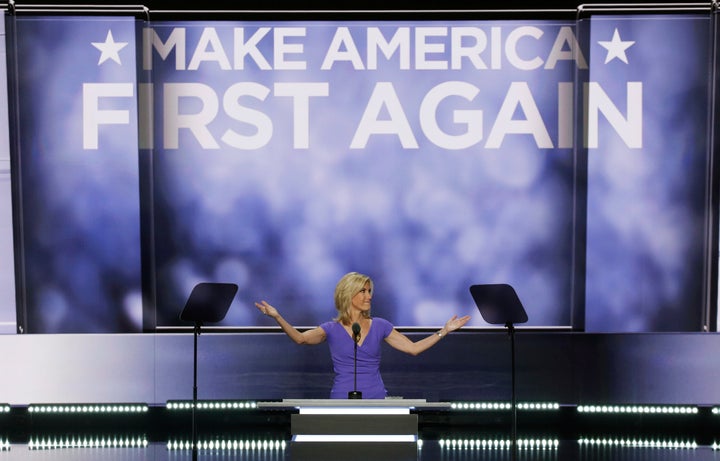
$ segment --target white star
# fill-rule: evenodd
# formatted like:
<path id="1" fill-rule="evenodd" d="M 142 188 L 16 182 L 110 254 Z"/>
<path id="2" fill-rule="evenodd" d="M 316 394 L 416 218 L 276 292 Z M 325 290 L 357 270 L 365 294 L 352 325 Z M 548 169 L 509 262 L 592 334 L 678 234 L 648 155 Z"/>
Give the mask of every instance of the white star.
<path id="1" fill-rule="evenodd" d="M 605 61 L 605 65 L 616 57 L 628 65 L 628 60 L 625 51 L 636 42 L 634 41 L 622 41 L 616 27 L 611 41 L 598 41 L 598 43 L 608 51 Z"/>
<path id="2" fill-rule="evenodd" d="M 107 60 L 110 59 L 121 65 L 119 54 L 120 50 L 127 46 L 128 42 L 115 42 L 111 30 L 108 31 L 105 42 L 92 42 L 92 45 L 96 48 L 101 51 L 101 54 L 98 62 L 98 66 Z"/>

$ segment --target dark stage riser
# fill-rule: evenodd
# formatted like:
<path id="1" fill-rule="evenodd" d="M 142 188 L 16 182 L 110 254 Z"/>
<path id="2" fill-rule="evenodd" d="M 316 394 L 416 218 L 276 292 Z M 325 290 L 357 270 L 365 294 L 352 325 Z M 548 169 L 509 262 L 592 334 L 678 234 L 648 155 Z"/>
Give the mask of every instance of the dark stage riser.
<path id="1" fill-rule="evenodd" d="M 720 353 L 720 335 L 711 333 L 677 334 L 598 334 L 525 331 L 517 329 L 516 336 L 517 401 L 545 401 L 571 405 L 612 404 L 676 404 L 713 405 L 720 402 L 720 368 L 714 365 Z M 170 400 L 192 399 L 193 386 L 193 334 L 183 333 L 120 335 L 0 335 L 0 349 L 13 352 L 0 356 L 0 365 L 4 371 L 0 386 L 1 400 L 12 405 L 48 403 L 140 402 L 159 406 Z M 326 346 L 297 346 L 280 332 L 226 332 L 205 331 L 198 339 L 198 398 L 202 400 L 279 400 L 289 398 L 328 398 L 332 379 L 331 360 Z M 509 401 L 511 394 L 510 340 L 504 331 L 462 331 L 451 334 L 434 347 L 417 357 L 408 356 L 385 346 L 381 370 L 390 395 L 432 401 Z M 422 337 L 429 333 L 407 333 L 413 337 Z"/>

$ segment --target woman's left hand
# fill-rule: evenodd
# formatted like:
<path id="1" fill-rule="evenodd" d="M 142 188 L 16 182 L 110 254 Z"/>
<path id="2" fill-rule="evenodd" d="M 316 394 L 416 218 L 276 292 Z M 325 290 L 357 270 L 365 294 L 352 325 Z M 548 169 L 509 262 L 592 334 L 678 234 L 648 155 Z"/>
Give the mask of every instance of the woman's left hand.
<path id="1" fill-rule="evenodd" d="M 468 315 L 461 317 L 455 315 L 445 323 L 444 328 L 448 333 L 459 329 L 463 326 L 472 318 Z"/>

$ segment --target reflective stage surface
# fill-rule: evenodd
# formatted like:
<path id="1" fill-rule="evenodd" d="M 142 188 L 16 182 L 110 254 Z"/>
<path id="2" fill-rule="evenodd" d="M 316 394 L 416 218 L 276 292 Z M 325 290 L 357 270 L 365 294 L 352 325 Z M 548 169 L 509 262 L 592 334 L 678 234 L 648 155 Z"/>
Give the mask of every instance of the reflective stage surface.
<path id="1" fill-rule="evenodd" d="M 557 446 L 549 449 L 522 449 L 517 452 L 517 461 L 720 461 L 720 452 L 709 445 L 686 448 L 628 447 L 591 447 L 568 440 L 558 442 Z M 12 445 L 9 450 L 0 452 L 0 461 L 45 461 L 191 461 L 193 457 L 192 451 L 169 449 L 165 443 L 151 443 L 145 446 L 133 448 L 75 448 L 29 449 L 27 445 Z M 399 458 L 394 450 L 387 450 L 386 456 L 371 447 L 370 451 L 350 449 L 319 450 L 314 455 L 310 449 L 299 453 L 290 441 L 272 448 L 214 449 L 198 450 L 197 460 L 293 461 L 306 459 L 344 461 L 363 459 L 370 461 L 404 461 L 404 457 Z M 419 461 L 512 461 L 512 452 L 508 449 L 494 449 L 471 447 L 449 447 L 437 440 L 424 441 L 412 459 Z"/>

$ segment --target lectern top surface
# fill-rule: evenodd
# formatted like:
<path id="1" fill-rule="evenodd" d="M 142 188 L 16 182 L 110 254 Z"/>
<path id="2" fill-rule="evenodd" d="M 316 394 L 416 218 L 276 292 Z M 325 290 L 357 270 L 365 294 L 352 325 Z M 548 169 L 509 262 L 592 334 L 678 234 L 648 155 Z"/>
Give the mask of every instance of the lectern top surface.
<path id="1" fill-rule="evenodd" d="M 414 408 L 449 408 L 452 404 L 448 402 L 428 402 L 424 399 L 415 399 L 388 398 L 384 399 L 283 399 L 282 401 L 268 402 L 257 402 L 258 408 L 290 408 L 313 407 L 391 407 Z"/>

